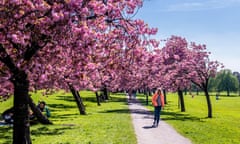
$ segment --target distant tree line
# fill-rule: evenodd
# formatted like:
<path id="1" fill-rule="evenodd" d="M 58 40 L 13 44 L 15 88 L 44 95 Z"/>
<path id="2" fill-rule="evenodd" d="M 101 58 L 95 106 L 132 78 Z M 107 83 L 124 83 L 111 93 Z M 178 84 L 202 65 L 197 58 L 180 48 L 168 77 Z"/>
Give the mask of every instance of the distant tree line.
<path id="1" fill-rule="evenodd" d="M 217 92 L 219 95 L 222 92 L 227 92 L 227 96 L 230 96 L 230 93 L 238 93 L 239 96 L 240 94 L 240 73 L 238 72 L 233 72 L 232 74 L 232 71 L 228 69 L 224 69 L 224 70 L 219 71 L 215 77 L 210 79 L 209 84 L 209 91 L 213 92 Z"/>
<path id="2" fill-rule="evenodd" d="M 208 91 L 211 92 L 217 92 L 215 93 L 222 96 L 225 91 L 228 97 L 229 95 L 230 97 L 231 93 L 238 94 L 240 97 L 240 72 L 232 72 L 232 71 L 228 69 L 224 69 L 217 72 L 215 77 L 211 77 L 209 80 L 208 85 Z M 199 93 L 203 91 L 197 87 L 197 86 L 193 84 L 190 89 L 185 89 L 185 94 L 187 94 L 188 90 L 191 94 L 191 92 L 195 92 L 197 96 Z"/>

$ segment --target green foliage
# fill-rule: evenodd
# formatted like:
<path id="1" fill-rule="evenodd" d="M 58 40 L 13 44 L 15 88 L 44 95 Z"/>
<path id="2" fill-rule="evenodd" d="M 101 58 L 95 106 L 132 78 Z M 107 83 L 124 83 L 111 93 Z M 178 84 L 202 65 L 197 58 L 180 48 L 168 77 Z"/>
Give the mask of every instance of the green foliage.
<path id="1" fill-rule="evenodd" d="M 102 104 L 101 106 L 97 106 L 94 93 L 85 91 L 80 93 L 86 106 L 87 116 L 80 115 L 76 104 L 72 95 L 68 93 L 60 92 L 54 94 L 48 97 L 44 97 L 39 93 L 34 94 L 32 95 L 36 103 L 39 100 L 45 100 L 47 104 L 51 111 L 51 116 L 50 120 L 55 124 L 53 125 L 47 125 L 37 124 L 31 126 L 31 137 L 34 144 L 104 144 L 102 143 L 111 144 L 137 144 L 136 139 L 134 131 L 129 113 L 128 107 L 126 103 L 126 99 L 124 95 L 111 95 L 110 101 Z M 12 127 L 2 126 L 0 128 L 1 135 L 0 136 L 0 143 L 7 144 L 11 143 L 12 139 Z M 0 114 L 5 110 L 5 108 L 12 105 L 12 98 L 6 102 L 0 103 Z"/>
<path id="2" fill-rule="evenodd" d="M 211 92 L 218 90 L 217 89 L 217 84 L 215 78 L 211 77 L 210 78 L 208 84 L 208 91 Z"/>
<path id="3" fill-rule="evenodd" d="M 183 135 L 191 139 L 194 144 L 239 144 L 240 142 L 239 136 L 240 134 L 239 128 L 240 129 L 240 97 L 222 97 L 218 100 L 215 99 L 215 96 L 211 96 L 211 98 L 213 109 L 213 118 L 206 118 L 207 108 L 206 100 L 205 96 L 201 92 L 201 95 L 193 97 L 189 95 L 185 96 L 186 112 L 180 112 L 180 109 L 178 109 L 178 98 L 177 94 L 167 94 L 168 103 L 164 109 L 161 116 L 162 119 L 173 126 L 179 132 Z M 153 110 L 152 106 L 148 106 L 149 110 Z M 144 101 L 144 97 L 141 97 L 141 100 Z"/>
<path id="4" fill-rule="evenodd" d="M 229 93 L 231 91 L 237 92 L 236 91 L 238 90 L 239 84 L 237 77 L 233 75 L 231 71 L 229 70 L 223 70 L 221 71 L 220 71 L 217 75 L 215 79 L 215 83 L 217 87 L 215 88 L 219 91 L 227 91 Z"/>

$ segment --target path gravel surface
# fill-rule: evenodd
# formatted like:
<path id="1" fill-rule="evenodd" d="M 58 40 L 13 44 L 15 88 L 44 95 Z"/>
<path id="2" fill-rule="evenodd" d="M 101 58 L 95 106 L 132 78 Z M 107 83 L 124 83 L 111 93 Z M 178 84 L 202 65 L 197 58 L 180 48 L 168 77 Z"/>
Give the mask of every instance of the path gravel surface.
<path id="1" fill-rule="evenodd" d="M 143 106 L 137 101 L 137 100 L 133 99 L 132 100 L 128 100 L 129 108 L 131 112 L 131 116 L 137 138 L 137 140 L 138 144 L 191 144 L 191 141 L 188 139 L 179 134 L 175 129 L 165 122 L 161 120 L 160 119 L 159 125 L 156 129 L 152 127 L 153 121 L 153 114 Z"/>

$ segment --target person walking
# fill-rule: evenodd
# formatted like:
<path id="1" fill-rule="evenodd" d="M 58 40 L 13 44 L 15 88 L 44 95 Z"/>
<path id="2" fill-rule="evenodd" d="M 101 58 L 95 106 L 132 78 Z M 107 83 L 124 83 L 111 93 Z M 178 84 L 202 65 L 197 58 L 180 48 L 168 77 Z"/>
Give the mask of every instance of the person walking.
<path id="1" fill-rule="evenodd" d="M 156 93 L 152 96 L 152 103 L 154 107 L 154 120 L 152 128 L 153 127 L 158 127 L 160 116 L 161 109 L 164 107 L 164 97 L 161 91 L 161 89 L 157 89 Z"/>

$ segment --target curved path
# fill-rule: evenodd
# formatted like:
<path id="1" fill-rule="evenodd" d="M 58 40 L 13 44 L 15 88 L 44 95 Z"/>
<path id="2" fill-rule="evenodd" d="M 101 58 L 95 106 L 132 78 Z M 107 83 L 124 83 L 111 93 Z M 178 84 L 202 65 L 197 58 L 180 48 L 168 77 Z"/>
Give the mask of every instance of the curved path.
<path id="1" fill-rule="evenodd" d="M 133 100 L 128 100 L 129 108 L 131 112 L 131 116 L 137 138 L 137 140 L 138 144 L 191 144 L 191 141 L 178 133 L 169 125 L 165 122 L 160 120 L 159 125 L 156 129 L 152 127 L 153 119 L 153 114 L 143 106 L 136 100 L 131 99 Z"/>

